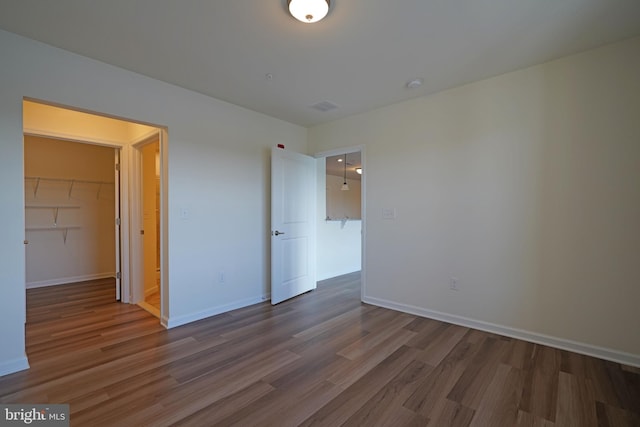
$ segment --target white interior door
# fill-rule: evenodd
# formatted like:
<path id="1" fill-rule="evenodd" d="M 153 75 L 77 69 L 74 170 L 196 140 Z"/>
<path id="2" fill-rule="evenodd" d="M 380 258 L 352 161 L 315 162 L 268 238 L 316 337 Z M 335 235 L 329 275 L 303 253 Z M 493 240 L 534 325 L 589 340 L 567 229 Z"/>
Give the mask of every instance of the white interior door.
<path id="1" fill-rule="evenodd" d="M 275 304 L 316 288 L 316 175 L 315 171 L 316 163 L 315 158 L 273 147 L 271 159 L 271 260 L 271 303 Z"/>
<path id="2" fill-rule="evenodd" d="M 116 300 L 120 301 L 122 297 L 121 294 L 121 228 L 120 201 L 120 149 L 114 149 L 115 155 L 115 166 L 114 181 L 115 197 L 114 196 L 115 213 L 115 269 L 116 275 L 115 280 L 115 284 Z"/>
<path id="3" fill-rule="evenodd" d="M 144 291 L 143 295 L 145 299 L 150 295 L 157 292 L 157 269 L 159 265 L 157 217 L 159 213 L 157 201 L 157 180 L 156 165 L 157 153 L 159 149 L 159 141 L 144 145 L 141 149 L 142 165 L 141 175 L 142 205 L 142 221 L 143 231 L 142 240 L 143 266 L 142 270 L 143 274 Z"/>

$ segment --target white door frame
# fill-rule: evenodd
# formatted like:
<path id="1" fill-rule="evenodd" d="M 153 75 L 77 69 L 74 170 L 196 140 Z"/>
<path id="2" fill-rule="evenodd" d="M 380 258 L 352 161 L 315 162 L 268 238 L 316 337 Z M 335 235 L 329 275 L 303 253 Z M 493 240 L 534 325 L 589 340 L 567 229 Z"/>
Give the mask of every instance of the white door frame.
<path id="1" fill-rule="evenodd" d="M 160 234 L 159 238 L 160 252 L 160 322 L 167 328 L 169 314 L 167 297 L 168 293 L 168 260 L 167 235 L 168 231 L 167 210 L 168 205 L 167 196 L 167 131 L 163 128 L 159 128 L 153 132 L 138 139 L 131 144 L 131 156 L 129 164 L 130 185 L 131 191 L 129 195 L 132 201 L 129 220 L 130 226 L 131 246 L 130 258 L 131 266 L 130 289 L 130 303 L 136 304 L 144 300 L 144 287 L 142 279 L 143 275 L 143 250 L 139 230 L 143 229 L 142 218 L 142 205 L 141 201 L 142 193 L 141 167 L 142 155 L 141 150 L 143 146 L 156 141 L 159 143 L 160 171 Z"/>
<path id="2" fill-rule="evenodd" d="M 130 297 L 131 303 L 138 304 L 144 300 L 143 267 L 143 247 L 139 230 L 143 230 L 142 199 L 142 191 L 143 187 L 141 174 L 142 168 L 142 154 L 141 149 L 146 145 L 155 142 L 159 139 L 158 131 L 154 131 L 152 134 L 146 135 L 138 139 L 131 144 L 132 149 L 131 153 L 130 174 L 131 191 L 130 196 L 132 201 L 130 213 L 131 235 L 131 241 L 130 243 L 132 259 Z"/>
<path id="3" fill-rule="evenodd" d="M 105 146 L 120 149 L 120 173 L 121 251 L 121 282 L 122 286 L 121 303 L 137 303 L 132 297 L 134 278 L 137 274 L 135 270 L 142 266 L 133 262 L 141 256 L 139 245 L 136 249 L 134 232 L 139 233 L 140 228 L 133 227 L 132 220 L 135 216 L 132 211 L 140 208 L 135 201 L 140 200 L 133 197 L 135 191 L 140 191 L 139 186 L 140 182 L 133 179 L 136 175 L 136 155 L 140 153 L 131 145 L 159 135 L 160 147 L 160 215 L 161 285 L 161 316 L 160 321 L 163 326 L 167 327 L 169 314 L 168 287 L 168 247 L 167 243 L 168 229 L 168 185 L 168 133 L 166 128 L 156 125 L 146 124 L 156 128 L 152 135 L 147 135 L 133 143 L 126 143 L 68 134 L 63 134 L 45 129 L 33 129 L 23 128 L 23 135 L 44 137 L 72 142 Z M 98 113 L 81 110 L 82 112 L 99 116 L 115 118 Z M 56 104 L 55 106 L 75 111 L 81 111 L 70 107 Z M 47 105 L 54 105 L 44 101 L 33 99 L 33 101 Z M 125 118 L 117 118 L 117 120 L 136 122 Z"/>
<path id="4" fill-rule="evenodd" d="M 366 288 L 366 257 L 365 255 L 366 249 L 366 183 L 367 169 L 365 151 L 365 145 L 358 145 L 356 146 L 346 147 L 329 150 L 316 153 L 314 156 L 317 159 L 357 152 L 361 152 L 361 165 L 363 172 L 361 176 L 361 300 L 363 300 L 366 294 L 365 290 Z"/>
<path id="5" fill-rule="evenodd" d="M 161 307 L 160 314 L 161 320 L 166 327 L 166 314 L 168 305 L 164 303 L 167 292 L 166 283 L 167 274 L 166 241 L 167 228 L 166 219 L 166 174 L 166 130 L 162 129 L 157 130 L 136 140 L 132 145 L 130 168 L 131 178 L 131 198 L 136 202 L 132 204 L 130 215 L 131 231 L 132 264 L 133 264 L 131 279 L 131 303 L 138 303 L 144 300 L 143 279 L 143 249 L 139 231 L 144 228 L 142 221 L 142 204 L 141 200 L 143 187 L 141 176 L 142 148 L 150 143 L 158 142 L 159 147 L 160 165 L 160 235 L 157 240 L 160 247 L 160 293 Z"/>
<path id="6" fill-rule="evenodd" d="M 128 145 L 96 138 L 77 137 L 73 135 L 65 135 L 43 129 L 23 129 L 23 135 L 39 137 L 84 144 L 95 145 L 109 147 L 120 150 L 120 186 L 119 190 L 120 196 L 120 211 L 121 215 L 120 238 L 120 273 L 121 293 L 120 298 L 121 302 L 130 303 L 130 293 L 129 289 L 130 277 L 130 267 L 131 267 L 129 250 L 130 244 L 130 226 L 128 217 L 128 213 L 130 208 L 129 197 L 129 176 L 126 165 L 130 164 L 130 153 L 131 149 Z"/>
<path id="7" fill-rule="evenodd" d="M 115 166 L 114 177 L 114 208 L 115 225 L 114 223 L 115 254 L 116 294 L 116 301 L 122 301 L 122 260 L 121 249 L 122 243 L 122 229 L 121 209 L 120 205 L 121 201 L 120 192 L 120 185 L 121 175 L 120 171 L 121 165 L 121 149 L 115 148 L 114 151 L 114 162 Z"/>

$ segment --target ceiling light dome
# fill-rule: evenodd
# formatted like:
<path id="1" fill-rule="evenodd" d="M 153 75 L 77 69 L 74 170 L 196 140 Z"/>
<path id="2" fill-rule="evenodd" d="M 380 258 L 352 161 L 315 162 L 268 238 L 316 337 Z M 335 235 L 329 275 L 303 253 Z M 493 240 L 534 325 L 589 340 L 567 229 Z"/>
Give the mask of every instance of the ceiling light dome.
<path id="1" fill-rule="evenodd" d="M 317 22 L 324 18 L 328 14 L 330 0 L 288 0 L 289 4 L 289 10 L 292 16 L 304 23 L 312 23 Z"/>

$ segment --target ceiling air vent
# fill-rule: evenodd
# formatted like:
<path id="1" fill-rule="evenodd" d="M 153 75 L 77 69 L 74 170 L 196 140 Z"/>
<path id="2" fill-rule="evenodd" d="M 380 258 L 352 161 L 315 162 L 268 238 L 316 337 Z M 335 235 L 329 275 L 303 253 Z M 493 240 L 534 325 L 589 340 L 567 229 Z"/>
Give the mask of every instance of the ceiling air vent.
<path id="1" fill-rule="evenodd" d="M 322 101 L 310 106 L 313 108 L 320 111 L 325 112 L 339 108 L 338 107 L 338 106 L 328 101 Z"/>

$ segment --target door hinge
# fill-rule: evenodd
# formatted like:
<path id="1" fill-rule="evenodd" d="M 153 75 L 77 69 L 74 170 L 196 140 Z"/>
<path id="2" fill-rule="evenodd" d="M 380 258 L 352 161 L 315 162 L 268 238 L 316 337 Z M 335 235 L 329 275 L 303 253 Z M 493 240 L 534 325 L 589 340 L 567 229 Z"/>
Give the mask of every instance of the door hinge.
<path id="1" fill-rule="evenodd" d="M 120 171 L 120 164 L 118 163 L 115 164 L 115 169 L 116 171 Z"/>
<path id="2" fill-rule="evenodd" d="M 115 221 L 117 226 L 120 226 L 121 224 L 121 220 L 120 218 L 116 218 Z"/>
<path id="3" fill-rule="evenodd" d="M 121 278 L 121 274 L 122 273 L 118 272 L 116 274 L 116 279 L 120 280 L 119 279 Z"/>

